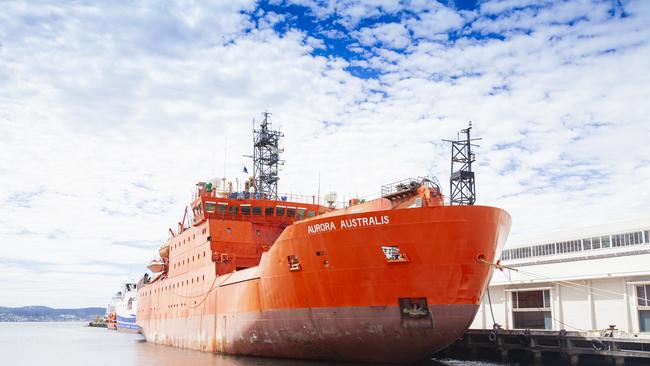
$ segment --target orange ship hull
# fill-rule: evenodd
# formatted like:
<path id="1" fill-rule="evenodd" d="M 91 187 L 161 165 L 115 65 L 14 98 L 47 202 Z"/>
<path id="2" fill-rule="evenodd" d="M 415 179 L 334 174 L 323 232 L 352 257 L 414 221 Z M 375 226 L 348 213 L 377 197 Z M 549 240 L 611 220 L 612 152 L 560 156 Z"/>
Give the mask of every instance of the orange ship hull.
<path id="1" fill-rule="evenodd" d="M 218 276 L 213 257 L 206 259 L 206 250 L 210 255 L 213 242 L 231 230 L 242 229 L 250 237 L 257 226 L 237 226 L 228 220 L 209 219 L 183 233 L 187 238 L 210 234 L 203 240 L 195 240 L 186 248 L 171 248 L 173 256 L 186 254 L 188 264 L 178 269 L 172 267 L 170 276 L 142 287 L 139 292 L 138 323 L 148 341 L 206 351 L 257 356 L 355 361 L 408 362 L 419 360 L 447 346 L 463 334 L 475 316 L 481 298 L 491 276 L 492 265 L 505 242 L 510 226 L 510 216 L 502 209 L 480 206 L 436 206 L 381 210 L 355 214 L 328 214 L 297 222 L 285 228 L 270 249 L 262 255 L 258 266 Z M 400 254 L 392 254 L 396 247 Z"/>

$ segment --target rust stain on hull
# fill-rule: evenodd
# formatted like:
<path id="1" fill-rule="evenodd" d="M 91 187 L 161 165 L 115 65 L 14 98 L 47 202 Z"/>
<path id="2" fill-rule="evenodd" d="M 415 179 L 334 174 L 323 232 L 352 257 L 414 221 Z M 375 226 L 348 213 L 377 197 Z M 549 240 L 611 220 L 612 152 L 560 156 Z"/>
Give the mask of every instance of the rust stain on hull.
<path id="1" fill-rule="evenodd" d="M 268 311 L 257 313 L 244 313 L 224 315 L 214 330 L 188 337 L 199 324 L 198 319 L 171 319 L 157 322 L 145 328 L 145 336 L 152 342 L 204 351 L 208 350 L 219 353 L 286 358 L 375 362 L 413 362 L 424 358 L 444 348 L 461 336 L 478 310 L 478 305 L 436 305 L 428 307 L 433 326 L 421 328 L 404 328 L 399 307 L 318 308 Z M 178 329 L 177 335 L 163 333 L 165 329 Z M 203 325 L 214 324 L 213 320 L 207 318 Z M 217 334 L 216 339 L 206 334 Z"/>

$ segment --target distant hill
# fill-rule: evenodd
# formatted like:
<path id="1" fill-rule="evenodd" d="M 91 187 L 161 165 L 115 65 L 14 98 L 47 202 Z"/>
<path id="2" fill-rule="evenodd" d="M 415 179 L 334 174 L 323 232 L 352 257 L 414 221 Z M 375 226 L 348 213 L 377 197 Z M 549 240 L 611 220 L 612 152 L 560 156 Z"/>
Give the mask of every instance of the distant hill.
<path id="1" fill-rule="evenodd" d="M 94 307 L 74 309 L 58 309 L 42 306 L 27 306 L 23 307 L 0 307 L 0 322 L 42 321 L 89 321 L 93 319 L 97 316 L 103 317 L 106 310 L 105 308 Z"/>

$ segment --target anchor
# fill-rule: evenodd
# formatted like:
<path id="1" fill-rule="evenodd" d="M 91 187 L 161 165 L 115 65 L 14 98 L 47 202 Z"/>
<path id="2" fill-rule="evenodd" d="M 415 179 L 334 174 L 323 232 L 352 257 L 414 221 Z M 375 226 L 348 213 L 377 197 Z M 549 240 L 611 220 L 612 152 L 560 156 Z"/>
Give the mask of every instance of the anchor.
<path id="1" fill-rule="evenodd" d="M 418 318 L 424 316 L 428 314 L 428 310 L 422 307 L 418 304 L 417 303 L 413 303 L 411 307 L 412 308 L 403 308 L 402 312 L 413 318 Z"/>

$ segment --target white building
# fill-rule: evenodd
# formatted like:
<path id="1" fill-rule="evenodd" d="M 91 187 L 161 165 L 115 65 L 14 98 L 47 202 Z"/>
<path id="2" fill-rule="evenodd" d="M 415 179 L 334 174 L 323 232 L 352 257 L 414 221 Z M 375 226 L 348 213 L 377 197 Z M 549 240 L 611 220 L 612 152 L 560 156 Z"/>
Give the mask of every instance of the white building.
<path id="1" fill-rule="evenodd" d="M 501 264 L 518 270 L 495 270 L 489 286 L 489 292 L 495 321 L 506 329 L 543 329 L 577 331 L 605 330 L 611 325 L 624 332 L 650 332 L 650 219 L 637 222 L 607 226 L 551 235 L 520 243 L 508 244 L 501 257 Z M 487 292 L 471 328 L 492 328 L 493 322 Z"/>

